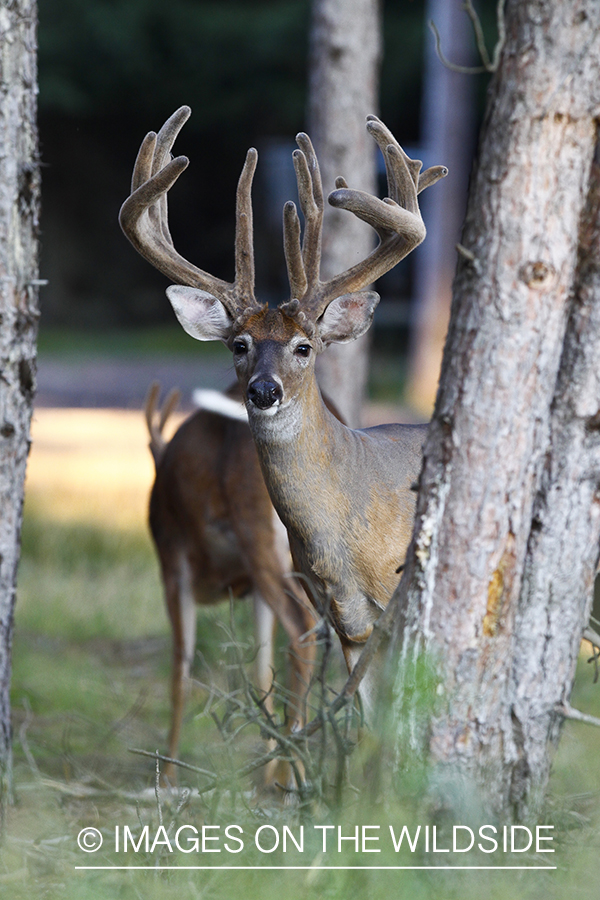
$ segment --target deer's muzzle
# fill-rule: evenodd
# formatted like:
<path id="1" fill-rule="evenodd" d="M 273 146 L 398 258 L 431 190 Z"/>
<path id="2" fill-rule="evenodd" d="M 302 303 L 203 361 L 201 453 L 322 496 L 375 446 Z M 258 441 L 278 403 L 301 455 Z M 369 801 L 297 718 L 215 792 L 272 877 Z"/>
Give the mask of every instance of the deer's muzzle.
<path id="1" fill-rule="evenodd" d="M 283 394 L 282 387 L 274 381 L 270 380 L 256 380 L 249 385 L 247 393 L 249 400 L 257 407 L 264 410 L 270 408 L 282 400 Z"/>

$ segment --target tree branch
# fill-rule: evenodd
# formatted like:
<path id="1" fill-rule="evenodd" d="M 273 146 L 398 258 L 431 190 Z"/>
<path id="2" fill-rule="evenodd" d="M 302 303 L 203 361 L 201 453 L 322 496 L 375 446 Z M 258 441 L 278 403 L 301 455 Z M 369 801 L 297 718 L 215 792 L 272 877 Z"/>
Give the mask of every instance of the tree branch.
<path id="1" fill-rule="evenodd" d="M 573 708 L 567 703 L 557 705 L 556 712 L 569 719 L 582 722 L 596 727 L 600 727 L 600 718 L 583 713 Z"/>
<path id="2" fill-rule="evenodd" d="M 444 66 L 450 70 L 462 74 L 479 74 L 495 72 L 498 66 L 500 55 L 505 39 L 504 4 L 505 0 L 497 0 L 496 13 L 498 33 L 498 37 L 491 60 L 486 45 L 480 18 L 473 5 L 472 0 L 465 0 L 462 7 L 471 21 L 478 51 L 482 62 L 482 66 L 463 66 L 453 63 L 445 57 L 441 48 L 441 39 L 434 21 L 430 20 L 428 24 L 435 38 L 436 50 L 438 57 Z"/>

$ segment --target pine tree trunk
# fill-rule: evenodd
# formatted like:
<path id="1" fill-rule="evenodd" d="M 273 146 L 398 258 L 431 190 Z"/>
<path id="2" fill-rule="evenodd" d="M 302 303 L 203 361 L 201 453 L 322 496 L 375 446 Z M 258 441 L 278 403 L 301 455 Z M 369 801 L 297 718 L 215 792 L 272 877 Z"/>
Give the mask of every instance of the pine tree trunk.
<path id="1" fill-rule="evenodd" d="M 326 196 L 334 188 L 336 176 L 343 175 L 350 187 L 376 193 L 375 144 L 366 131 L 366 116 L 378 112 L 378 89 L 381 46 L 379 0 L 313 0 L 311 35 L 309 95 L 309 132 L 319 158 Z M 330 346 L 318 361 L 319 381 L 323 389 L 336 403 L 349 424 L 355 427 L 360 423 L 360 412 L 367 382 L 368 342 L 366 336 L 352 344 Z M 333 209 L 327 203 L 324 220 L 322 264 L 322 278 L 327 279 L 365 258 L 374 246 L 372 229 L 346 211 Z"/>
<path id="2" fill-rule="evenodd" d="M 36 0 L 12 0 L 0 9 L 0 556 L 0 814 L 10 793 L 11 773 L 11 722 L 9 692 L 11 668 L 11 645 L 25 473 L 29 444 L 29 430 L 35 384 L 35 345 L 38 316 L 37 293 L 37 246 L 40 190 L 36 122 L 37 75 L 36 64 Z"/>
<path id="3" fill-rule="evenodd" d="M 515 625 L 514 664 L 511 682 L 513 698 L 512 717 L 518 755 L 511 779 L 511 799 L 521 815 L 539 808 L 550 769 L 551 749 L 557 743 L 563 719 L 560 710 L 569 701 L 583 629 L 589 619 L 600 541 L 600 302 L 600 132 L 596 134 L 596 155 L 579 240 L 579 263 L 551 416 L 550 445 L 546 454 L 540 488 L 536 498 Z"/>
<path id="4" fill-rule="evenodd" d="M 506 12 L 507 37 L 500 64 L 490 88 L 488 108 L 462 242 L 468 252 L 459 265 L 439 391 L 425 451 L 414 537 L 402 585 L 395 646 L 400 663 L 395 686 L 399 756 L 408 746 L 428 747 L 444 803 L 457 804 L 453 783 L 479 784 L 481 807 L 502 817 L 536 815 L 549 773 L 550 748 L 560 722 L 556 704 L 568 698 L 592 584 L 598 541 L 598 381 L 590 365 L 597 347 L 598 297 L 593 296 L 598 264 L 596 180 L 591 178 L 600 96 L 600 1 L 590 0 L 565 5 L 562 0 L 508 1 Z M 438 706 L 427 722 L 419 718 L 420 691 L 408 695 L 424 659 L 434 666 Z"/>

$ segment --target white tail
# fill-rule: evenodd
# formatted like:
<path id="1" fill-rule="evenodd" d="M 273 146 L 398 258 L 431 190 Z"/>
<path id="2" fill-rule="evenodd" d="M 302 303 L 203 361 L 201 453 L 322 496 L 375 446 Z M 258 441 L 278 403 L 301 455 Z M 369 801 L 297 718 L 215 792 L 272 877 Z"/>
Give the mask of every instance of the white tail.
<path id="1" fill-rule="evenodd" d="M 241 399 L 237 400 L 233 399 L 218 391 L 209 389 L 195 389 L 192 394 L 192 401 L 197 408 L 202 410 L 214 412 L 239 421 L 248 423 L 248 414 L 245 405 Z"/>
<path id="2" fill-rule="evenodd" d="M 166 291 L 182 326 L 198 340 L 222 340 L 231 349 L 265 481 L 274 506 L 288 530 L 294 563 L 310 583 L 314 604 L 327 613 L 340 638 L 349 670 L 353 665 L 376 620 L 396 586 L 412 529 L 415 502 L 414 483 L 419 476 L 424 428 L 392 424 L 354 432 L 340 423 L 325 407 L 314 376 L 315 357 L 330 343 L 354 340 L 369 328 L 379 296 L 365 288 L 411 252 L 426 236 L 416 196 L 447 173 L 441 165 L 421 172 L 421 162 L 408 158 L 388 129 L 374 116 L 368 117 L 367 128 L 385 156 L 389 196 L 382 200 L 350 187 L 339 177 L 328 203 L 348 210 L 371 225 L 380 237 L 378 247 L 364 260 L 326 282 L 320 281 L 320 255 L 324 201 L 318 162 L 308 135 L 298 134 L 294 158 L 304 229 L 303 239 L 295 205 L 289 201 L 284 208 L 284 246 L 291 292 L 291 298 L 273 310 L 255 300 L 250 190 L 257 159 L 256 151 L 249 150 L 238 187 L 236 213 L 235 280 L 230 284 L 207 274 L 182 258 L 173 247 L 167 224 L 166 192 L 188 164 L 182 156 L 168 162 L 172 144 L 191 110 L 184 106 L 169 119 L 158 136 L 152 133 L 143 142 L 134 171 L 131 196 L 124 203 L 119 216 L 124 232 L 141 254 L 177 284 Z M 378 665 L 374 665 L 360 688 L 367 707 L 372 704 Z"/>

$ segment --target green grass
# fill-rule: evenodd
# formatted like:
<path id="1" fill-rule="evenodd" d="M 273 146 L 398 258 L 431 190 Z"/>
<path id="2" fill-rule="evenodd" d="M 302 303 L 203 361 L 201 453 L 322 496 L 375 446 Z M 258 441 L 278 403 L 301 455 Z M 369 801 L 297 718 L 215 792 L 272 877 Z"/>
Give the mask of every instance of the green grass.
<path id="1" fill-rule="evenodd" d="M 123 639 L 167 633 L 168 629 L 163 602 L 157 562 L 149 536 L 141 528 L 139 532 L 114 532 L 86 523 L 65 524 L 32 514 L 25 517 L 22 538 L 22 555 L 19 572 L 18 589 L 17 626 L 24 630 L 71 640 L 84 640 L 96 637 Z"/>
<path id="2" fill-rule="evenodd" d="M 109 848 L 115 825 L 158 828 L 159 812 L 154 793 L 154 761 L 129 753 L 129 748 L 164 749 L 168 720 L 169 635 L 154 551 L 144 529 L 117 534 L 89 523 L 58 524 L 30 507 L 25 519 L 13 656 L 13 690 L 16 803 L 9 811 L 6 842 L 0 853 L 0 897 L 15 900 L 29 898 L 157 900 L 219 900 L 240 894 L 270 900 L 285 894 L 288 900 L 315 898 L 411 897 L 469 900 L 515 898 L 558 900 L 568 896 L 595 899 L 600 871 L 600 730 L 568 721 L 554 764 L 546 818 L 557 827 L 556 872 L 439 872 L 339 871 L 245 872 L 77 871 L 76 865 L 138 863 L 279 865 L 292 862 L 294 855 L 260 854 L 248 844 L 241 856 L 155 853 L 150 861 L 144 854 L 117 857 Z M 193 799 L 180 810 L 176 799 L 163 799 L 160 812 L 166 827 L 239 822 L 249 836 L 264 823 L 296 829 L 300 823 L 294 808 L 253 807 L 244 796 L 217 795 Z M 197 687 L 188 706 L 181 757 L 210 770 L 227 771 L 229 752 L 238 761 L 260 746 L 259 734 L 242 732 L 229 750 L 206 707 L 208 692 Z M 356 824 L 413 824 L 420 820 L 409 788 L 407 798 L 381 812 L 367 792 L 348 795 L 341 817 L 348 835 Z M 227 681 L 227 654 L 223 648 L 231 611 L 226 603 L 199 615 L 199 648 L 218 684 Z M 593 668 L 581 661 L 572 705 L 600 717 L 600 684 L 593 685 Z M 87 825 L 103 829 L 107 846 L 99 855 L 86 855 L 77 848 L 76 835 Z M 341 858 L 345 864 L 398 864 L 398 859 L 387 854 L 368 856 L 347 851 Z M 236 629 L 242 638 L 250 633 L 250 605 L 235 604 Z M 323 858 L 315 846 L 295 862 L 340 864 L 337 856 Z M 316 805 L 305 827 L 334 821 L 325 807 Z M 193 788 L 204 783 L 201 776 L 182 771 L 181 782 Z M 362 785 L 365 775 L 357 758 L 350 772 L 355 785 Z M 223 721 L 224 704 L 214 701 L 217 718 Z M 197 673 L 206 680 L 208 671 L 198 664 Z"/>
<path id="3" fill-rule="evenodd" d="M 148 537 L 144 534 L 114 533 L 86 524 L 67 525 L 27 516 L 23 530 L 23 553 L 19 569 L 17 625 L 24 630 L 69 640 L 86 640 L 93 637 L 128 638 L 168 633 L 156 560 Z"/>
<path id="4" fill-rule="evenodd" d="M 42 326 L 38 337 L 38 352 L 42 355 L 59 356 L 65 360 L 93 356 L 124 357 L 172 355 L 198 356 L 198 342 L 186 334 L 177 322 L 167 324 L 141 328 L 97 330 L 87 329 L 80 330 Z M 202 356 L 229 358 L 229 351 L 219 342 L 208 342 L 202 346 Z"/>
<path id="5" fill-rule="evenodd" d="M 128 719 L 127 735 L 136 734 L 136 746 L 165 749 L 169 710 L 168 687 L 171 659 L 171 642 L 155 551 L 145 530 L 116 532 L 88 523 L 65 524 L 49 520 L 28 506 L 24 520 L 13 655 L 13 705 L 19 723 L 27 719 L 24 710 L 30 709 L 34 717 L 29 727 L 33 742 L 45 760 L 55 759 L 51 769 L 56 775 L 66 732 L 69 736 L 69 757 L 96 755 L 96 744 L 106 745 L 103 735 L 111 734 L 111 748 L 105 747 L 95 763 L 114 771 L 111 755 L 115 752 L 128 773 L 133 766 L 127 752 L 131 737 L 116 751 L 112 744 L 121 731 L 114 723 Z M 205 664 L 196 665 L 197 676 L 207 682 L 207 667 L 222 684 L 227 661 L 222 645 L 228 638 L 231 610 L 226 602 L 198 612 L 197 655 Z M 191 699 L 181 755 L 192 754 L 208 729 L 218 739 L 214 724 L 208 717 L 198 720 L 194 715 L 206 704 L 207 691 L 197 690 Z M 235 626 L 252 641 L 251 603 L 234 603 Z M 25 759 L 17 741 L 15 752 L 17 763 Z M 136 768 L 148 777 L 149 766 L 145 761 Z M 281 653 L 277 664 L 284 665 Z"/>

